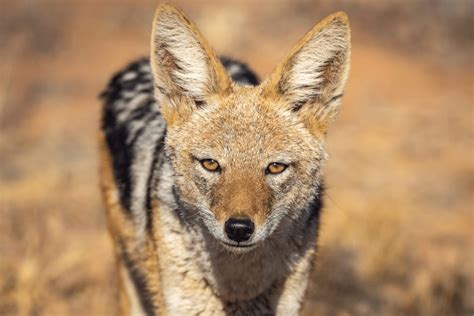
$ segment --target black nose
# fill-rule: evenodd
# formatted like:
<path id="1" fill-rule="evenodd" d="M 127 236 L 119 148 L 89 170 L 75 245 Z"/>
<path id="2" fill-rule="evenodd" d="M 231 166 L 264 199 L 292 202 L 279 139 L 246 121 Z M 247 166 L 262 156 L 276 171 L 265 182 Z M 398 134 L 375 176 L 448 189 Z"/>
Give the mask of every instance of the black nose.
<path id="1" fill-rule="evenodd" d="M 246 218 L 231 218 L 225 222 L 225 231 L 229 239 L 238 242 L 247 241 L 250 237 L 254 231 L 254 223 L 250 219 Z"/>

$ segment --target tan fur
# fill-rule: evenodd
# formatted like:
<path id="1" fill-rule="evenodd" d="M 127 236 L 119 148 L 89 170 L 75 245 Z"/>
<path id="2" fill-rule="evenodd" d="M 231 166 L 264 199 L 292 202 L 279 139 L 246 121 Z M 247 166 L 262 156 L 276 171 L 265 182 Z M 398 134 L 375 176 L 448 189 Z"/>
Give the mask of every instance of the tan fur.
<path id="1" fill-rule="evenodd" d="M 122 263 L 119 254 L 121 250 L 120 246 L 115 241 L 119 236 L 124 235 L 127 230 L 133 232 L 128 223 L 123 218 L 124 211 L 118 200 L 118 195 L 111 168 L 111 163 L 108 150 L 105 145 L 102 133 L 99 133 L 99 158 L 100 156 L 99 166 L 102 194 L 103 200 L 105 205 L 108 227 L 110 234 L 113 238 L 114 248 L 116 255 L 118 283 L 120 291 L 119 295 L 120 303 L 120 313 L 123 315 L 130 315 L 130 301 L 125 289 L 126 277 L 122 271 L 126 271 L 121 267 Z"/>
<path id="2" fill-rule="evenodd" d="M 130 315 L 138 300 L 127 298 L 138 288 L 130 287 L 131 269 L 143 278 L 155 314 L 186 315 L 238 315 L 274 313 L 278 315 L 293 315 L 299 312 L 304 295 L 315 252 L 317 222 L 311 220 L 312 197 L 318 194 L 325 159 L 324 139 L 328 126 L 338 113 L 343 89 L 348 76 L 350 53 L 350 30 L 345 13 L 336 13 L 326 18 L 303 37 L 263 83 L 255 87 L 240 86 L 232 82 L 210 46 L 194 25 L 177 8 L 162 4 L 155 14 L 151 43 L 151 65 L 155 86 L 155 96 L 167 125 L 165 146 L 166 158 L 153 199 L 150 222 L 144 237 L 121 205 L 111 166 L 111 157 L 102 135 L 100 139 L 102 193 L 106 205 L 109 230 L 113 238 L 120 272 L 122 315 Z M 240 252 L 222 244 L 226 239 L 223 227 L 226 220 L 235 217 L 249 217 L 255 224 L 254 248 Z M 288 166 L 281 174 L 269 175 L 264 171 L 271 162 L 283 163 Z M 199 162 L 204 159 L 215 159 L 220 165 L 219 173 L 205 170 Z M 186 208 L 186 216 L 181 218 L 175 214 L 179 208 Z M 189 227 L 181 223 L 188 220 Z"/>
<path id="3" fill-rule="evenodd" d="M 115 253 L 117 258 L 117 271 L 119 287 L 120 309 L 121 315 L 134 315 L 138 313 L 133 313 L 132 304 L 129 291 L 130 278 L 128 269 L 124 266 L 123 257 L 126 253 L 136 265 L 135 268 L 149 280 L 148 286 L 151 293 L 154 293 L 154 305 L 158 311 L 161 304 L 161 298 L 160 285 L 158 271 L 158 256 L 156 252 L 156 241 L 151 238 L 147 239 L 144 245 L 137 242 L 135 230 L 132 221 L 126 218 L 126 212 L 122 207 L 118 199 L 118 191 L 112 174 L 110 157 L 108 149 L 106 148 L 103 135 L 100 132 L 99 139 L 99 146 L 100 162 L 99 164 L 102 194 L 106 210 L 108 228 L 113 240 Z M 139 309 L 138 314 L 142 313 Z"/>

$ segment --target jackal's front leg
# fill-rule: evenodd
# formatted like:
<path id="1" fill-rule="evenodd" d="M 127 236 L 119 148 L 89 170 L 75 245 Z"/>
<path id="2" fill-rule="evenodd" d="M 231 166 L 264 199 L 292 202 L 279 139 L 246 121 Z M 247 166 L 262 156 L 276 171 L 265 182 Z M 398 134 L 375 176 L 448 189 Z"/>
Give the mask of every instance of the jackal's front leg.
<path id="1" fill-rule="evenodd" d="M 276 315 L 280 316 L 289 315 L 296 315 L 300 314 L 302 306 L 313 265 L 315 251 L 314 247 L 307 251 L 294 268 L 292 274 L 287 279 L 283 285 L 283 289 L 276 308 Z"/>

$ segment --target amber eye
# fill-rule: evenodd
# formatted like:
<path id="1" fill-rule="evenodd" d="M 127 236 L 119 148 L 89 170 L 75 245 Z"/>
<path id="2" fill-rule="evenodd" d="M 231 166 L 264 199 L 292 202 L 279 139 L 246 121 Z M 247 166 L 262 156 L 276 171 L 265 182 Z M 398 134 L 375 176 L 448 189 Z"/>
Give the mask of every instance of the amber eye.
<path id="1" fill-rule="evenodd" d="M 219 163 L 216 161 L 212 159 L 204 159 L 200 161 L 200 162 L 204 169 L 205 169 L 212 172 L 219 171 L 220 169 Z"/>
<path id="2" fill-rule="evenodd" d="M 266 172 L 268 174 L 278 174 L 283 172 L 288 166 L 287 164 L 277 162 L 273 162 L 268 165 Z"/>

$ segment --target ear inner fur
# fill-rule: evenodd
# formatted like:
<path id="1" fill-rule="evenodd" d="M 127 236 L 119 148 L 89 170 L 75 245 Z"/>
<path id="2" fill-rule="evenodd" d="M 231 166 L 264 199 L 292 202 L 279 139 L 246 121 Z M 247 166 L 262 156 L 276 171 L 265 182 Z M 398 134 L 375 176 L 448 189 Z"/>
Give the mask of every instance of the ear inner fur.
<path id="1" fill-rule="evenodd" d="M 263 96 L 283 100 L 287 109 L 299 113 L 312 132 L 325 134 L 328 125 L 335 117 L 339 109 L 340 101 L 349 70 L 350 48 L 350 30 L 347 16 L 342 12 L 338 12 L 327 17 L 306 34 L 291 50 L 287 56 L 276 68 L 272 74 L 263 85 Z M 305 117 L 304 113 L 314 117 Z M 306 108 L 304 112 L 300 110 Z"/>
<path id="2" fill-rule="evenodd" d="M 151 64 L 155 85 L 155 93 L 162 106 L 162 111 L 166 119 L 171 123 L 195 109 L 197 104 L 202 104 L 208 95 L 217 94 L 228 94 L 231 86 L 230 79 L 221 63 L 212 49 L 193 23 L 187 19 L 183 12 L 178 9 L 168 5 L 160 5 L 156 12 L 153 24 L 151 43 Z M 180 111 L 178 107 L 184 107 Z"/>

